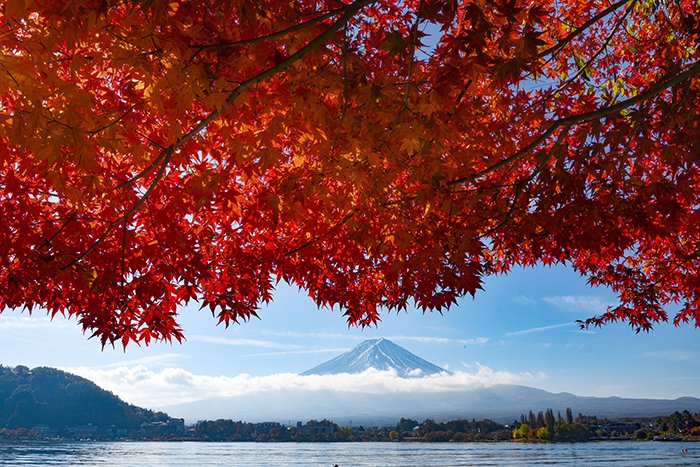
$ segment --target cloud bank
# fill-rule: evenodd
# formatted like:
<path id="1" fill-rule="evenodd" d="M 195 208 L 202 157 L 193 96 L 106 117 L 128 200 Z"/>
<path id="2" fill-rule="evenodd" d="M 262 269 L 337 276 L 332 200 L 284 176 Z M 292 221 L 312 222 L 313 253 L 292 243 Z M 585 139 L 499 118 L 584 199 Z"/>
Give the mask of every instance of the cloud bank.
<path id="1" fill-rule="evenodd" d="M 62 369 L 86 378 L 121 397 L 125 401 L 148 408 L 164 407 L 222 397 L 234 397 L 263 392 L 293 392 L 340 391 L 361 394 L 424 393 L 453 392 L 502 384 L 522 384 L 545 379 L 543 374 L 534 375 L 528 372 L 516 373 L 493 369 L 477 364 L 475 372 L 455 372 L 451 374 L 444 373 L 418 378 L 402 378 L 393 371 L 382 371 L 371 369 L 359 374 L 315 375 L 302 376 L 294 373 L 282 373 L 265 376 L 253 376 L 246 374 L 231 376 L 219 376 L 199 375 L 180 368 L 170 367 L 155 371 L 143 365 L 113 368 L 78 367 Z"/>

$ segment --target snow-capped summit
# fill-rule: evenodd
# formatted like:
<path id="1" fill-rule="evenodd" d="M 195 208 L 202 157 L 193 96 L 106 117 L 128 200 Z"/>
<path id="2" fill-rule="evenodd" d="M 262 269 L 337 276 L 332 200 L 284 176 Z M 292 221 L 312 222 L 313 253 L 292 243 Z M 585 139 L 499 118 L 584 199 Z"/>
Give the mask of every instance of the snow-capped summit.
<path id="1" fill-rule="evenodd" d="M 360 373 L 370 368 L 381 370 L 395 370 L 400 377 L 418 377 L 443 372 L 449 373 L 448 371 L 433 364 L 417 356 L 387 339 L 381 338 L 364 341 L 354 348 L 328 361 L 302 373 L 302 375 L 318 375 L 348 373 Z"/>

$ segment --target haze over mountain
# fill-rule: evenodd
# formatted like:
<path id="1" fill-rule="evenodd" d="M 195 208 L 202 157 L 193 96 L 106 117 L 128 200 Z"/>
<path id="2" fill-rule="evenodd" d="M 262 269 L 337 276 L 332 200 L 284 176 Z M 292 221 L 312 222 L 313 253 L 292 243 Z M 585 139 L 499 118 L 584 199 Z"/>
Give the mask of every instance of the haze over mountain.
<path id="1" fill-rule="evenodd" d="M 406 377 L 413 377 L 424 376 L 443 372 L 450 373 L 450 372 L 421 358 L 402 347 L 384 338 L 364 341 L 352 349 L 301 374 L 306 375 L 326 375 L 347 373 L 351 374 L 360 373 L 369 369 L 396 371 L 399 376 Z"/>
<path id="2" fill-rule="evenodd" d="M 612 418 L 627 417 L 650 417 L 667 415 L 676 411 L 688 410 L 693 413 L 700 411 L 700 398 L 686 397 L 673 400 L 583 397 L 568 393 L 552 393 L 531 387 L 515 385 L 502 385 L 458 391 L 365 393 L 352 391 L 352 382 L 347 390 L 304 390 L 296 389 L 247 393 L 241 396 L 213 398 L 175 406 L 163 407 L 171 416 L 182 417 L 189 422 L 205 418 L 227 418 L 254 422 L 269 421 L 283 422 L 326 418 L 341 424 L 392 425 L 403 416 L 419 420 L 430 419 L 440 421 L 463 418 L 490 419 L 505 423 L 511 422 L 530 410 L 535 412 L 549 408 L 562 413 L 569 407 L 576 413 Z"/>
<path id="3" fill-rule="evenodd" d="M 437 420 L 487 418 L 506 423 L 518 418 L 520 414 L 549 408 L 563 413 L 567 407 L 578 413 L 608 417 L 639 416 L 660 416 L 683 410 L 700 412 L 700 398 L 686 397 L 673 400 L 582 397 L 567 392 L 556 394 L 523 385 L 498 384 L 497 373 L 472 374 L 463 372 L 450 373 L 385 339 L 364 342 L 355 348 L 302 374 L 286 373 L 257 378 L 242 375 L 231 379 L 229 396 L 202 391 L 200 400 L 182 404 L 166 404 L 149 407 L 169 412 L 170 416 L 181 417 L 192 423 L 198 420 L 226 418 L 253 422 L 272 421 L 284 422 L 327 418 L 342 424 L 393 425 L 402 417 Z M 32 426 L 42 424 L 57 427 L 91 423 L 98 425 L 138 427 L 142 422 L 169 418 L 164 414 L 145 410 L 126 403 L 88 380 L 62 371 L 49 368 L 0 367 L 0 427 Z M 178 391 L 180 384 L 187 384 L 188 378 L 172 374 L 168 380 L 169 388 L 159 386 L 160 390 Z"/>
<path id="4" fill-rule="evenodd" d="M 578 413 L 608 417 L 637 416 L 660 416 L 683 410 L 700 411 L 700 399 L 688 397 L 673 400 L 582 397 L 567 392 L 556 394 L 527 386 L 507 384 L 469 384 L 471 375 L 459 372 L 451 373 L 417 356 L 386 339 L 367 340 L 349 351 L 298 375 L 280 375 L 279 388 L 250 392 L 230 397 L 216 397 L 185 404 L 159 407 L 172 415 L 193 421 L 204 418 L 229 418 L 248 421 L 289 421 L 327 418 L 340 423 L 373 424 L 393 424 L 402 417 L 441 420 L 464 418 L 488 418 L 502 422 L 510 422 L 530 410 L 537 411 L 549 408 L 564 413 L 567 407 Z"/>

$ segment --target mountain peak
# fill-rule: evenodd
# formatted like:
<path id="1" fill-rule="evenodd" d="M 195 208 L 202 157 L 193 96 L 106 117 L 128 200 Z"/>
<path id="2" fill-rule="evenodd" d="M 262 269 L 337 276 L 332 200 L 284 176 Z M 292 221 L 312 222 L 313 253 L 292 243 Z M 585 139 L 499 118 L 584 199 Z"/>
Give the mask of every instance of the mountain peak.
<path id="1" fill-rule="evenodd" d="M 400 346 L 385 338 L 377 338 L 364 341 L 352 349 L 328 361 L 302 373 L 302 375 L 321 375 L 345 373 L 360 373 L 371 368 L 379 370 L 395 370 L 399 376 L 406 377 L 424 376 L 448 371 L 421 358 Z"/>

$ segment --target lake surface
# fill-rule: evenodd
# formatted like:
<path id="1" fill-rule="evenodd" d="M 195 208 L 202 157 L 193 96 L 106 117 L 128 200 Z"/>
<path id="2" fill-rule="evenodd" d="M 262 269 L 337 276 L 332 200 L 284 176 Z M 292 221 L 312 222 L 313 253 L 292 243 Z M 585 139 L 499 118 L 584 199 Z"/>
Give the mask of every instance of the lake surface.
<path id="1" fill-rule="evenodd" d="M 250 443 L 150 442 L 0 442 L 0 465 L 25 466 L 96 466 L 103 465 L 126 466 L 332 466 L 337 463 L 340 467 L 363 466 L 510 466 L 545 465 L 646 466 L 700 466 L 700 443 L 656 442 L 610 442 L 575 444 L 463 443 Z"/>

